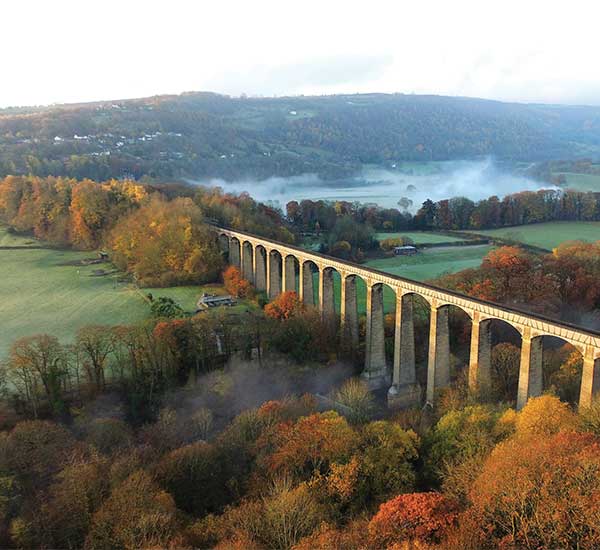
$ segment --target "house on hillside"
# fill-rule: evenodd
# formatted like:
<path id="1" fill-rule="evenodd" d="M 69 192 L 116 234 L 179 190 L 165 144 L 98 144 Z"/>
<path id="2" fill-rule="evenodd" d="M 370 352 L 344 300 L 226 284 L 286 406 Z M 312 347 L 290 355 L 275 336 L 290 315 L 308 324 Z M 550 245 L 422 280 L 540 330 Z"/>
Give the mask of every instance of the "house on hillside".
<path id="1" fill-rule="evenodd" d="M 406 245 L 404 246 L 397 246 L 393 248 L 394 255 L 413 255 L 417 254 L 417 248 L 414 246 L 410 245 Z"/>

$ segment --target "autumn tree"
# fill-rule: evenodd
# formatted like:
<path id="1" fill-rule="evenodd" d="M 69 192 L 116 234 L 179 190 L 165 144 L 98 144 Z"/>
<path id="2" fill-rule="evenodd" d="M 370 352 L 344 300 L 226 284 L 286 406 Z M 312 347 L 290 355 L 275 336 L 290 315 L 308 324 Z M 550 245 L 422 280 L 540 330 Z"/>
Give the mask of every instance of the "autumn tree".
<path id="1" fill-rule="evenodd" d="M 212 445 L 205 442 L 199 441 L 176 449 L 165 455 L 157 465 L 156 472 L 158 481 L 173 497 L 179 508 L 189 513 L 200 516 L 210 512 L 218 512 L 231 498 L 218 453 Z"/>
<path id="2" fill-rule="evenodd" d="M 487 460 L 469 495 L 472 506 L 468 513 L 471 517 L 471 525 L 480 535 L 479 548 L 496 548 L 500 545 L 530 549 L 579 548 L 592 550 L 600 544 L 598 496 L 600 492 L 600 444 L 593 435 L 561 432 L 553 435 L 530 437 L 524 445 L 519 437 L 511 438 L 497 447 Z"/>
<path id="3" fill-rule="evenodd" d="M 223 261 L 214 236 L 204 223 L 201 211 L 190 199 L 180 198 L 168 202 L 154 197 L 130 215 L 120 220 L 110 233 L 109 241 L 113 254 L 113 260 L 117 266 L 134 274 L 139 282 L 146 285 L 166 286 L 176 284 L 199 284 L 216 280 Z"/>
<path id="4" fill-rule="evenodd" d="M 90 528 L 85 541 L 86 550 L 102 549 L 107 550 L 134 550 L 139 548 L 166 547 L 175 542 L 178 525 L 176 515 L 176 508 L 171 496 L 157 486 L 146 472 L 140 470 L 130 475 L 125 481 L 113 489 L 109 497 L 93 515 Z"/>
<path id="5" fill-rule="evenodd" d="M 223 278 L 224 286 L 228 293 L 239 298 L 252 298 L 254 294 L 254 288 L 248 280 L 244 278 L 238 268 L 230 265 L 223 272 Z"/>
<path id="6" fill-rule="evenodd" d="M 40 398 L 43 394 L 55 415 L 61 415 L 67 412 L 63 394 L 64 382 L 68 373 L 68 367 L 64 350 L 57 338 L 47 335 L 38 335 L 19 339 L 11 347 L 8 363 L 8 372 L 20 394 L 36 418 L 41 404 Z"/>
<path id="7" fill-rule="evenodd" d="M 274 471 L 294 473 L 302 477 L 310 474 L 315 471 L 323 471 L 330 463 L 342 461 L 350 457 L 358 442 L 358 436 L 343 417 L 332 411 L 328 411 L 301 418 L 293 424 L 287 423 L 280 424 L 274 438 L 275 449 L 268 460 L 270 468 Z"/>
<path id="8" fill-rule="evenodd" d="M 361 466 L 361 473 L 367 482 L 370 494 L 369 501 L 380 502 L 395 494 L 413 490 L 416 480 L 415 463 L 418 456 L 419 440 L 415 432 L 403 430 L 399 425 L 392 422 L 382 420 L 369 423 L 363 428 L 361 436 L 361 450 L 359 454 Z"/>
<path id="9" fill-rule="evenodd" d="M 368 528 L 370 542 L 374 548 L 390 548 L 393 544 L 413 540 L 417 540 L 429 543 L 437 543 L 455 523 L 458 517 L 458 508 L 456 503 L 439 493 L 431 492 L 427 493 L 411 493 L 400 495 L 381 505 L 376 515 L 371 519 Z"/>
<path id="10" fill-rule="evenodd" d="M 264 309 L 266 315 L 274 319 L 281 320 L 287 320 L 304 311 L 304 305 L 300 300 L 298 294 L 294 291 L 287 291 L 280 294 L 271 302 L 266 305 Z"/>
<path id="11" fill-rule="evenodd" d="M 109 327 L 96 325 L 89 325 L 78 330 L 76 338 L 76 343 L 83 357 L 83 365 L 89 382 L 96 391 L 102 391 L 105 384 L 105 374 L 108 364 L 108 360 L 114 348 L 114 334 Z"/>

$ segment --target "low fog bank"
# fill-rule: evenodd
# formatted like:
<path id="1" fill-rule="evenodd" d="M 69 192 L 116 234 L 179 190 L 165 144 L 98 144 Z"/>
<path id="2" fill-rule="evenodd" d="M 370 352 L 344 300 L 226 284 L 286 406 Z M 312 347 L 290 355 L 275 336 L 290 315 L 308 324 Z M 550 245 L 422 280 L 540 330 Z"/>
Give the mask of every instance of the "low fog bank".
<path id="1" fill-rule="evenodd" d="M 235 416 L 246 410 L 258 407 L 266 401 L 275 400 L 294 395 L 298 396 L 305 393 L 318 394 L 328 394 L 354 374 L 354 367 L 339 362 L 325 366 L 299 368 L 297 364 L 291 362 L 284 357 L 269 356 L 260 363 L 256 360 L 247 361 L 234 357 L 223 370 L 217 370 L 204 374 L 197 381 L 192 381 L 185 387 L 168 393 L 165 397 L 163 406 L 176 410 L 179 416 L 186 417 L 201 408 L 208 408 L 214 413 L 216 426 L 223 427 Z"/>
<path id="2" fill-rule="evenodd" d="M 285 178 L 273 177 L 261 181 L 246 179 L 230 182 L 219 179 L 209 180 L 208 185 L 221 187 L 228 192 L 247 192 L 260 201 L 285 209 L 286 203 L 292 200 L 312 199 L 357 201 L 365 203 L 375 203 L 384 207 L 398 207 L 398 201 L 404 197 L 413 203 L 407 208 L 414 212 L 428 198 L 434 201 L 460 196 L 464 196 L 475 201 L 494 195 L 501 197 L 515 192 L 554 187 L 502 169 L 491 158 L 479 161 L 458 161 L 417 163 L 411 162 L 399 163 L 392 169 L 365 167 L 357 177 L 326 181 L 313 174 Z"/>

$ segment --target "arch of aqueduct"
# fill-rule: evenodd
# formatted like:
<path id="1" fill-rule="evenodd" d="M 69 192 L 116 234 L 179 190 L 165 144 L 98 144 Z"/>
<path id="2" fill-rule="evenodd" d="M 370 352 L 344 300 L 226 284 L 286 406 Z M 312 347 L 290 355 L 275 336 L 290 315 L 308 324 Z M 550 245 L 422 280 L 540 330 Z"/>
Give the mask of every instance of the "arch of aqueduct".
<path id="1" fill-rule="evenodd" d="M 240 268 L 243 275 L 272 299 L 284 291 L 298 289 L 301 301 L 314 304 L 313 273 L 319 271 L 318 307 L 324 315 L 335 315 L 333 273 L 339 273 L 341 280 L 340 324 L 347 336 L 357 345 L 359 339 L 356 283 L 358 277 L 366 284 L 366 323 L 365 364 L 362 376 L 374 387 L 389 386 L 388 396 L 391 404 L 400 407 L 420 404 L 421 390 L 416 377 L 413 314 L 413 299 L 416 294 L 426 300 L 430 307 L 430 322 L 426 396 L 428 402 L 433 403 L 435 392 L 450 383 L 450 343 L 448 321 L 449 306 L 456 306 L 468 315 L 472 323 L 468 379 L 470 388 L 483 387 L 491 383 L 491 321 L 498 320 L 507 323 L 519 332 L 522 341 L 517 400 L 517 409 L 523 408 L 528 398 L 542 394 L 542 345 L 544 336 L 557 337 L 571 344 L 582 353 L 583 367 L 579 404 L 584 407 L 590 404 L 600 386 L 600 334 L 571 325 L 489 302 L 484 301 L 324 255 L 243 232 L 214 227 L 222 247 L 229 252 L 229 263 Z M 383 290 L 384 284 L 394 290 L 396 301 L 393 366 L 390 373 L 385 354 Z"/>

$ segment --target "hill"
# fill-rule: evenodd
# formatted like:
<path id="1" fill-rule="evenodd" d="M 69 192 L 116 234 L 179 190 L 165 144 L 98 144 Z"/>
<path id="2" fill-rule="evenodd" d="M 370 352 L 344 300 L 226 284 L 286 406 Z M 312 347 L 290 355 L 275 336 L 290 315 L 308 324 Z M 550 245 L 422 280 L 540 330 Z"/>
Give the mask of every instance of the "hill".
<path id="1" fill-rule="evenodd" d="M 62 175 L 101 180 L 113 177 L 152 177 L 161 179 L 181 177 L 219 177 L 224 178 L 284 176 L 313 172 L 325 178 L 339 178 L 355 172 L 363 164 L 390 165 L 399 161 L 445 160 L 477 158 L 488 154 L 509 161 L 541 161 L 550 159 L 600 155 L 600 107 L 519 104 L 457 97 L 373 94 L 314 97 L 254 98 L 233 98 L 211 93 L 188 93 L 177 96 L 163 96 L 132 100 L 0 110 L 0 176 L 8 174 Z"/>

